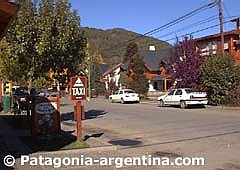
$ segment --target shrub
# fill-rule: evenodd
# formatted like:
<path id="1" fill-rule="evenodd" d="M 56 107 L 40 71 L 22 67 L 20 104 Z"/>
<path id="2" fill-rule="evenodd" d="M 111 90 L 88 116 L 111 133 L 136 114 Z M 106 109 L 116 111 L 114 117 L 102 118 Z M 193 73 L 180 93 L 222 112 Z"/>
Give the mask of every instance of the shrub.
<path id="1" fill-rule="evenodd" d="M 231 91 L 237 87 L 240 79 L 240 66 L 236 64 L 233 56 L 227 55 L 214 55 L 206 59 L 202 66 L 201 71 L 201 75 L 202 83 L 204 86 L 208 94 L 209 102 L 211 104 L 217 105 L 218 104 L 226 103 L 226 96 L 230 97 Z"/>

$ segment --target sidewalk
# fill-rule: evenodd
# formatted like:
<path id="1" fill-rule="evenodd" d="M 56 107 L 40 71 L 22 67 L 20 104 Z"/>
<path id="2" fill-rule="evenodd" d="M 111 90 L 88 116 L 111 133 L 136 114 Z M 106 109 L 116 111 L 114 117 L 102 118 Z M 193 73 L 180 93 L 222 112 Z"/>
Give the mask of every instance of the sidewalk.
<path id="1" fill-rule="evenodd" d="M 0 112 L 0 170 L 14 170 L 12 169 L 21 170 L 43 170 L 50 169 L 47 167 L 35 166 L 31 166 L 27 165 L 23 166 L 20 165 L 20 159 L 19 159 L 21 155 L 25 155 L 40 156 L 38 155 L 53 157 L 60 154 L 60 157 L 70 157 L 75 155 L 78 156 L 82 155 L 86 155 L 90 157 L 97 157 L 101 156 L 110 155 L 108 156 L 118 155 L 116 150 L 117 150 L 116 146 L 112 146 L 111 144 L 102 142 L 101 140 L 97 139 L 97 136 L 102 134 L 93 134 L 87 130 L 84 126 L 83 134 L 83 138 L 85 138 L 87 143 L 89 144 L 90 148 L 82 149 L 77 149 L 60 151 L 42 152 L 32 152 L 20 139 L 21 136 L 30 136 L 30 129 L 16 129 L 12 127 L 6 122 L 7 116 L 11 117 L 14 114 L 10 113 Z M 66 133 L 72 132 L 72 134 L 76 134 L 76 122 L 72 120 L 66 120 L 68 121 L 61 120 L 61 130 L 68 132 Z M 67 99 L 63 98 L 61 104 L 62 110 L 61 108 L 61 113 L 71 113 L 73 109 L 73 103 Z M 12 155 L 15 159 L 16 157 L 16 162 L 15 166 L 11 167 L 6 167 L 3 163 L 4 157 L 8 155 Z M 88 169 L 87 167 L 83 167 L 80 169 Z"/>
<path id="2" fill-rule="evenodd" d="M 0 118 L 0 153 L 0 169 L 2 170 L 6 170 L 11 169 L 13 168 L 5 168 L 7 167 L 3 165 L 3 159 L 5 156 L 10 154 L 16 158 L 18 158 L 20 155 L 27 154 L 31 153 L 31 150 L 24 144 L 19 140 L 19 135 L 17 130 L 9 126 L 2 118 L 3 115 L 7 115 L 6 113 L 2 112 L 0 114 L 1 115 Z M 25 131 L 24 133 L 29 133 Z"/>

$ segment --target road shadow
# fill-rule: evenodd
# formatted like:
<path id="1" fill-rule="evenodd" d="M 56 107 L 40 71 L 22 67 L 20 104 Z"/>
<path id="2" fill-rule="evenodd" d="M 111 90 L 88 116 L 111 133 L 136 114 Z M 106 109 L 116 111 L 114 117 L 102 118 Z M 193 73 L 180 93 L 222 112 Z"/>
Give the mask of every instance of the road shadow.
<path id="1" fill-rule="evenodd" d="M 70 120 L 74 121 L 74 112 L 68 112 L 66 113 L 62 113 L 60 116 L 60 120 L 62 121 L 66 121 Z"/>
<path id="2" fill-rule="evenodd" d="M 185 108 L 186 109 L 203 109 L 207 107 L 204 105 L 191 105 Z M 164 108 L 169 108 L 167 107 L 172 108 L 174 108 L 181 109 L 179 105 L 167 105 L 163 106 L 157 106 L 161 108 L 161 107 Z"/>
<path id="3" fill-rule="evenodd" d="M 103 133 L 94 133 L 96 134 L 86 135 L 84 136 L 83 141 L 86 141 L 91 138 L 98 138 L 102 136 L 103 135 L 105 134 Z"/>
<path id="4" fill-rule="evenodd" d="M 83 117 L 83 120 L 89 119 L 93 119 L 103 117 L 103 115 L 107 114 L 107 112 L 103 110 L 96 110 L 95 109 L 91 110 L 85 111 L 85 113 Z M 60 120 L 62 121 L 66 121 L 70 120 L 74 121 L 74 112 L 68 112 L 66 113 L 62 113 L 60 116 Z"/>
<path id="5" fill-rule="evenodd" d="M 130 139 L 122 139 L 118 140 L 112 140 L 108 142 L 113 145 L 128 146 L 132 146 L 141 145 L 142 143 L 142 141 Z"/>
<path id="6" fill-rule="evenodd" d="M 99 110 L 91 109 L 93 110 L 89 110 L 85 112 L 85 119 L 92 119 L 104 117 L 102 116 L 108 113 L 107 112 L 103 110 Z"/>

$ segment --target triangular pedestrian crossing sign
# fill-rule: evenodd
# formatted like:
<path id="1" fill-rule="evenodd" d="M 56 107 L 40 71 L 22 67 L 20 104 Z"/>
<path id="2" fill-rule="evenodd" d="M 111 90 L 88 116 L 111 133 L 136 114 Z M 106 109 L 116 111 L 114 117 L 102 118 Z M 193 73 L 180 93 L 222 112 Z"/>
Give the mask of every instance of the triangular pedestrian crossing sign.
<path id="1" fill-rule="evenodd" d="M 78 77 L 74 85 L 72 86 L 75 87 L 84 87 L 84 85 L 79 77 Z"/>

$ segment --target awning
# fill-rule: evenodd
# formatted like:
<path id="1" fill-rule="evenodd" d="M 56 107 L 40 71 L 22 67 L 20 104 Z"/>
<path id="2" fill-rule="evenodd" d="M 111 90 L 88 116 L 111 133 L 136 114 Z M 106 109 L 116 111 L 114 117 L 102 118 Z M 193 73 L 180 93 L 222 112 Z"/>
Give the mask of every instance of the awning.
<path id="1" fill-rule="evenodd" d="M 0 39 L 2 38 L 7 30 L 7 29 L 10 24 L 12 20 L 16 15 L 18 10 L 18 7 L 15 3 L 11 2 L 7 1 L 9 0 L 0 0 Z"/>

